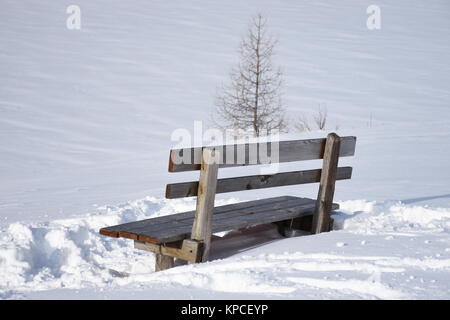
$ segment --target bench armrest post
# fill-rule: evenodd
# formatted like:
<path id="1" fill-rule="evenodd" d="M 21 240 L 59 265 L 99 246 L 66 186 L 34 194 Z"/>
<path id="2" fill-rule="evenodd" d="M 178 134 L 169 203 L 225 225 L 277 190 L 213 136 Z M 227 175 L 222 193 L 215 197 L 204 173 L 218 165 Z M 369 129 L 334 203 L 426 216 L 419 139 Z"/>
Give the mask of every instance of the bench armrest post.
<path id="1" fill-rule="evenodd" d="M 334 133 L 330 133 L 327 137 L 324 151 L 323 164 L 317 201 L 313 218 L 312 229 L 313 234 L 329 231 L 330 227 L 330 214 L 332 207 L 335 185 L 336 177 L 340 148 L 340 137 Z"/>
<path id="2" fill-rule="evenodd" d="M 203 247 L 202 262 L 203 262 L 208 260 L 212 231 L 212 222 L 217 181 L 218 167 L 219 151 L 212 148 L 204 148 L 203 152 L 197 198 L 196 211 L 192 230 L 191 239 L 194 240 L 203 242 L 204 246 Z"/>

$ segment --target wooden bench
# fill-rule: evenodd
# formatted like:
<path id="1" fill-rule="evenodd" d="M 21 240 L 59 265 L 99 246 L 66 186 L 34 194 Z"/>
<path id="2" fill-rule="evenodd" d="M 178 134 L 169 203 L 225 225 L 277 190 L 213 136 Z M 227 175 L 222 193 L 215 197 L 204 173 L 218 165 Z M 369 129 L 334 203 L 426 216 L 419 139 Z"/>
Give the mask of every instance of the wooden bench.
<path id="1" fill-rule="evenodd" d="M 221 179 L 217 179 L 218 169 L 222 168 L 265 163 L 259 154 L 256 159 L 250 159 L 248 151 L 260 147 L 261 143 L 239 144 L 228 146 L 176 149 L 170 151 L 169 172 L 176 172 L 200 170 L 200 180 L 166 185 L 166 199 L 197 196 L 196 210 L 103 228 L 99 233 L 107 236 L 128 238 L 135 241 L 135 248 L 146 250 L 156 253 L 156 271 L 174 267 L 174 258 L 182 259 L 192 263 L 208 261 L 212 233 L 245 228 L 262 224 L 274 223 L 278 225 L 279 231 L 286 236 L 292 235 L 295 229 L 308 230 L 313 234 L 328 231 L 332 228 L 331 211 L 340 208 L 333 200 L 335 180 L 351 179 L 352 167 L 338 167 L 338 157 L 354 156 L 356 137 L 340 137 L 331 132 L 327 138 L 278 142 L 279 163 L 318 159 L 323 159 L 322 169 L 286 172 L 269 175 L 258 175 Z M 291 196 L 283 196 L 214 207 L 215 193 L 221 193 L 311 183 L 320 182 L 317 200 Z M 245 159 L 239 163 L 235 161 L 231 164 L 225 162 L 227 151 L 236 160 L 236 150 L 245 150 Z M 189 161 L 175 163 L 177 157 L 185 156 Z M 222 164 L 212 160 L 222 158 Z"/>

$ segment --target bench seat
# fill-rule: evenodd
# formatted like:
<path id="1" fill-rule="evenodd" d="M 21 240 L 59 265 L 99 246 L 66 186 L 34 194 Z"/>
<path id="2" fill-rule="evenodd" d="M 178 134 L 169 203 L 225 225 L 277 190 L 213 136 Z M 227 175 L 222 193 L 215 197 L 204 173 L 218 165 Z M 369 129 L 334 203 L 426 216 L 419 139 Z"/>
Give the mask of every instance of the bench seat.
<path id="1" fill-rule="evenodd" d="M 316 204 L 316 200 L 305 198 L 289 196 L 282 196 L 219 206 L 215 207 L 212 222 L 212 232 L 215 233 L 286 220 L 312 215 Z M 100 234 L 112 237 L 120 237 L 132 239 L 137 241 L 160 244 L 173 242 L 190 238 L 195 214 L 195 210 L 181 213 L 133 222 L 118 225 L 104 228 L 100 230 Z M 332 211 L 339 208 L 338 204 L 332 203 Z"/>

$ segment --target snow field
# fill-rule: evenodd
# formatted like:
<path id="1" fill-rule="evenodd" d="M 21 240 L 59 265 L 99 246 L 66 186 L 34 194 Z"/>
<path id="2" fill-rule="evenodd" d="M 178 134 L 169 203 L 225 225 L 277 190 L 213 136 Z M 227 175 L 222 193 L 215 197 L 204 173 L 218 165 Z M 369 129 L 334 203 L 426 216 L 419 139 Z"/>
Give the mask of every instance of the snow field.
<path id="1" fill-rule="evenodd" d="M 448 160 L 450 156 L 450 71 L 449 67 L 450 35 L 450 1 L 390 0 L 303 1 L 291 0 L 204 1 L 76 0 L 82 11 L 82 29 L 78 31 L 66 29 L 67 3 L 53 0 L 1 0 L 0 17 L 0 298 L 76 299 L 129 298 L 289 298 L 450 299 L 449 263 L 450 251 L 449 223 L 450 201 Z M 358 137 L 355 158 L 340 160 L 340 164 L 354 167 L 352 180 L 338 182 L 335 197 L 342 209 L 334 216 L 336 231 L 320 235 L 279 240 L 204 264 L 183 266 L 153 274 L 153 254 L 133 249 L 132 241 L 99 236 L 100 227 L 193 209 L 194 200 L 161 200 L 165 183 L 194 180 L 198 175 L 168 175 L 167 160 L 171 133 L 178 128 L 192 129 L 194 121 L 206 121 L 213 108 L 215 92 L 236 62 L 237 46 L 250 17 L 259 11 L 268 15 L 270 30 L 279 40 L 274 61 L 285 70 L 285 96 L 289 119 L 296 120 L 302 113 L 311 118 L 319 104 L 327 106 L 329 117 L 326 130 Z M 316 196 L 318 188 L 309 185 L 250 191 L 240 196 L 251 199 L 282 195 Z M 381 7 L 382 29 L 374 31 L 366 29 L 366 8 L 374 3 Z M 291 133 L 287 139 L 323 138 L 327 132 Z M 294 163 L 283 165 L 284 171 L 318 168 Z M 237 201 L 234 194 L 218 195 L 218 205 Z M 230 169 L 220 175 L 237 176 L 238 170 Z M 257 169 L 248 169 L 245 174 L 258 174 Z"/>
<path id="2" fill-rule="evenodd" d="M 195 202 L 191 200 L 164 200 L 149 197 L 128 203 L 119 206 L 99 208 L 97 213 L 76 219 L 67 219 L 35 223 L 14 223 L 1 230 L 0 245 L 0 267 L 3 275 L 0 279 L 0 297 L 11 298 L 21 294 L 25 297 L 32 291 L 61 289 L 112 288 L 117 289 L 138 286 L 139 290 L 156 286 L 196 289 L 219 293 L 237 293 L 262 297 L 281 298 L 357 298 L 380 299 L 429 298 L 430 292 L 424 290 L 433 288 L 432 293 L 434 298 L 448 298 L 447 279 L 450 274 L 450 243 L 447 236 L 450 226 L 450 209 L 405 205 L 400 202 L 344 201 L 340 203 L 341 209 L 334 215 L 336 231 L 321 235 L 284 239 L 245 251 L 228 258 L 212 261 L 204 264 L 180 266 L 160 273 L 153 273 L 154 260 L 153 254 L 134 249 L 132 241 L 101 236 L 97 233 L 101 227 L 193 209 Z M 177 290 L 176 296 L 183 297 L 183 290 Z M 232 203 L 233 199 L 219 204 Z"/>

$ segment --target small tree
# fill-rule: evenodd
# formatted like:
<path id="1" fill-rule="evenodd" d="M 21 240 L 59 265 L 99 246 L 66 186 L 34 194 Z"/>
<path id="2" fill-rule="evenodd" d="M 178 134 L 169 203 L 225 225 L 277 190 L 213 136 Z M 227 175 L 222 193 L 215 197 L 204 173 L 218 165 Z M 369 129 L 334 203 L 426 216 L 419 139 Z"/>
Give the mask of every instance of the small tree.
<path id="1" fill-rule="evenodd" d="M 247 35 L 242 40 L 240 46 L 240 61 L 237 67 L 230 72 L 230 82 L 227 86 L 223 86 L 217 97 L 216 104 L 218 117 L 213 119 L 218 127 L 246 130 L 252 130 L 256 137 L 274 129 L 285 131 L 287 127 L 281 97 L 282 73 L 280 68 L 275 69 L 272 65 L 272 57 L 276 39 L 266 34 L 266 19 L 259 13 L 252 20 L 249 26 Z"/>

